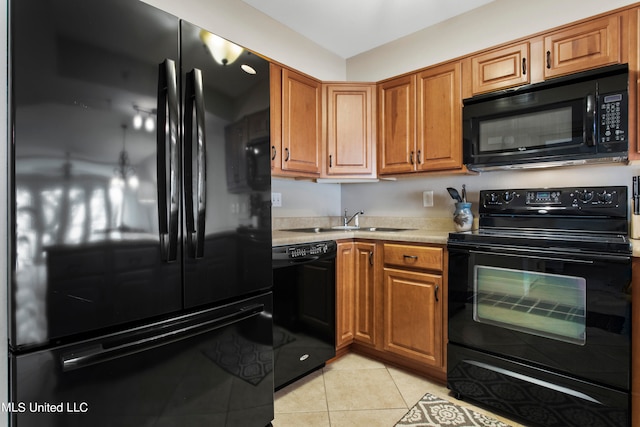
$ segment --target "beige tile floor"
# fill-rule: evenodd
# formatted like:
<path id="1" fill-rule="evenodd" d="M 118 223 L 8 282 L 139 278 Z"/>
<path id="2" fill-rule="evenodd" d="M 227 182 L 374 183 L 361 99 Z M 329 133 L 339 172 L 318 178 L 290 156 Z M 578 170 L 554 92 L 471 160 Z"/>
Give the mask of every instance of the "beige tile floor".
<path id="1" fill-rule="evenodd" d="M 275 395 L 275 414 L 274 427 L 392 427 L 426 392 L 492 416 L 514 427 L 522 427 L 522 425 L 451 397 L 447 388 L 416 375 L 354 353 L 350 353 L 335 362 L 280 390 Z"/>

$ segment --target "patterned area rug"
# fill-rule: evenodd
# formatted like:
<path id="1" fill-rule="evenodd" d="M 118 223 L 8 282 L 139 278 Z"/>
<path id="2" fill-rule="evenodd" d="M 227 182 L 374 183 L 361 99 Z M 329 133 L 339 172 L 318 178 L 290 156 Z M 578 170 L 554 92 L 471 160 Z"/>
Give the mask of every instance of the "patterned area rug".
<path id="1" fill-rule="evenodd" d="M 452 403 L 428 393 L 410 409 L 396 425 L 396 427 L 440 427 L 444 426 L 449 427 L 510 427 L 509 425 L 490 417 Z"/>

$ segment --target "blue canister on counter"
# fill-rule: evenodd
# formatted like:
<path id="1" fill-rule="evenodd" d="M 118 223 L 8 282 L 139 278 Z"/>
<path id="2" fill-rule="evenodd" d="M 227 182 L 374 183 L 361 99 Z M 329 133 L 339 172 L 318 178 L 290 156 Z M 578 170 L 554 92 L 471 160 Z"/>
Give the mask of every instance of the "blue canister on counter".
<path id="1" fill-rule="evenodd" d="M 467 231 L 472 229 L 473 223 L 473 214 L 471 210 L 471 203 L 467 202 L 459 202 L 455 204 L 455 209 L 454 213 L 453 218 L 455 225 L 457 231 Z"/>

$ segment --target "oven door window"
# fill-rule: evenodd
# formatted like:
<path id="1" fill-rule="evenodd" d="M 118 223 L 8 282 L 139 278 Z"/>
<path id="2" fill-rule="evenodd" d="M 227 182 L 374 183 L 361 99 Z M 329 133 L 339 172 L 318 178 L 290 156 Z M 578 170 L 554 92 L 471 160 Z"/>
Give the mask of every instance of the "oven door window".
<path id="1" fill-rule="evenodd" d="M 586 280 L 581 277 L 476 265 L 474 277 L 474 321 L 484 323 L 584 346 L 586 337 Z"/>
<path id="2" fill-rule="evenodd" d="M 538 111 L 532 110 L 522 111 L 515 114 L 511 112 L 500 117 L 482 119 L 478 120 L 478 154 L 531 151 L 537 149 L 542 149 L 546 150 L 564 147 L 576 143 L 580 143 L 583 137 L 583 128 L 582 101 L 573 101 L 564 103 Z"/>

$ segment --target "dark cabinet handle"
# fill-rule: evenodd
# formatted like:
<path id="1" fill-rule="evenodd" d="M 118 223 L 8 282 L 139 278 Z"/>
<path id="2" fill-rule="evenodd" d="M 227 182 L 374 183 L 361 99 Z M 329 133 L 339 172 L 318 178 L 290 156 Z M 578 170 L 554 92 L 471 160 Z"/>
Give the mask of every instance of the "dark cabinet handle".
<path id="1" fill-rule="evenodd" d="M 414 165 L 414 158 L 413 160 L 414 153 L 415 152 L 411 151 L 410 156 L 410 161 L 411 165 Z"/>
<path id="2" fill-rule="evenodd" d="M 437 302 L 439 302 L 439 298 L 438 294 L 439 290 L 439 285 L 436 285 L 434 290 L 435 300 Z"/>
<path id="3" fill-rule="evenodd" d="M 527 71 L 526 58 L 523 58 L 522 61 L 522 71 L 523 75 L 526 75 Z"/>
<path id="4" fill-rule="evenodd" d="M 272 148 L 272 155 L 271 159 L 272 161 L 275 160 L 277 152 L 276 149 L 275 145 L 273 145 Z"/>
<path id="5" fill-rule="evenodd" d="M 419 149 L 417 152 L 417 164 L 422 164 L 421 157 L 421 152 Z"/>
<path id="6" fill-rule="evenodd" d="M 546 53 L 546 65 L 547 69 L 551 69 L 551 52 L 548 50 Z"/>
<path id="7" fill-rule="evenodd" d="M 329 155 L 329 166 L 331 169 L 332 165 L 332 155 Z"/>
<path id="8" fill-rule="evenodd" d="M 185 213 L 185 219 L 187 230 L 186 237 L 189 256 L 193 258 L 202 258 L 204 254 L 204 246 L 206 207 L 206 143 L 204 99 L 202 71 L 197 68 L 186 74 L 185 97 L 185 111 L 184 125 L 185 129 L 183 165 L 184 169 Z M 195 165 L 195 180 L 194 177 L 194 163 Z M 194 192 L 194 180 L 195 182 L 195 195 Z"/>
<path id="9" fill-rule="evenodd" d="M 165 262 L 171 262 L 177 259 L 179 197 L 178 190 L 179 165 L 178 128 L 178 107 L 176 69 L 175 61 L 168 59 L 159 64 L 157 100 L 158 123 L 156 136 L 157 162 L 157 185 L 159 233 L 161 258 Z"/>
<path id="10" fill-rule="evenodd" d="M 413 255 L 409 255 L 403 254 L 403 258 L 406 259 L 417 260 L 418 258 L 418 256 Z"/>
<path id="11" fill-rule="evenodd" d="M 289 148 L 285 148 L 286 155 L 285 160 L 286 161 L 288 161 L 290 157 L 290 153 Z"/>
<path id="12" fill-rule="evenodd" d="M 369 263 L 372 267 L 374 265 L 373 260 L 374 255 L 373 251 L 369 253 Z"/>

